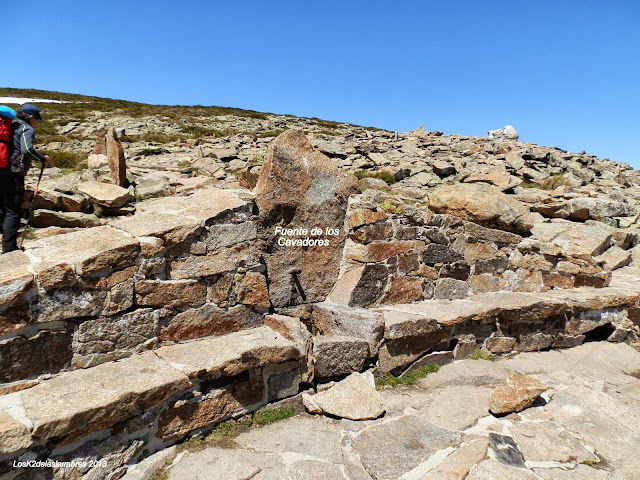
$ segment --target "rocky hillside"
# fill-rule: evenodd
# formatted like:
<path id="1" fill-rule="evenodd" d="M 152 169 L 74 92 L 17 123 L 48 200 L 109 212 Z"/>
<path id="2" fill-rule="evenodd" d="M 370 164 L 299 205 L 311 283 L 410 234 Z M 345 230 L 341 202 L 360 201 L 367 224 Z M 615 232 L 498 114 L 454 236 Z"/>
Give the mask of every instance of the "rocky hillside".
<path id="1" fill-rule="evenodd" d="M 97 178 L 85 171 L 89 154 L 95 151 L 97 131 L 111 127 L 115 129 L 124 148 L 129 192 L 137 199 L 188 192 L 204 184 L 234 184 L 238 179 L 243 187 L 253 187 L 271 141 L 286 129 L 300 129 L 308 136 L 312 144 L 340 167 L 361 179 L 361 188 L 375 188 L 392 195 L 387 206 L 408 212 L 427 204 L 425 195 L 435 187 L 460 183 L 493 185 L 546 219 L 558 218 L 581 222 L 596 220 L 613 226 L 637 230 L 640 174 L 627 165 L 597 158 L 581 152 L 575 153 L 519 142 L 509 135 L 482 138 L 426 132 L 422 128 L 406 133 L 398 133 L 321 120 L 218 107 L 155 106 L 123 101 L 32 90 L 0 89 L 0 96 L 21 96 L 62 100 L 70 103 L 40 105 L 48 120 L 39 127 L 38 142 L 63 168 L 48 168 L 43 190 L 75 193 L 78 182 Z M 36 225 L 84 225 L 82 220 L 73 221 L 55 220 L 52 213 L 36 221 Z M 58 198 L 38 206 L 65 211 Z M 84 204 L 66 209 L 91 213 L 91 205 Z M 69 168 L 76 170 L 69 176 Z"/>
<path id="2" fill-rule="evenodd" d="M 493 132 L 486 139 L 417 131 L 396 133 L 335 124 L 329 134 L 318 120 L 205 108 L 155 107 L 88 98 L 86 104 L 43 105 L 57 136 L 39 137 L 58 158 L 72 154 L 87 162 L 75 169 L 47 168 L 31 222 L 37 227 L 23 250 L 0 256 L 0 478 L 30 480 L 32 472 L 14 462 L 53 459 L 61 463 L 43 466 L 42 475 L 53 480 L 118 478 L 148 455 L 277 401 L 301 399 L 306 410 L 353 419 L 325 404 L 328 383 L 362 372 L 370 380 L 463 360 L 573 347 L 590 342 L 625 342 L 637 347 L 640 334 L 640 259 L 638 212 L 640 176 L 626 165 L 519 142 L 512 127 Z M 417 478 L 416 464 L 431 468 L 443 460 L 431 454 L 442 447 L 463 448 L 464 433 L 485 435 L 471 478 L 487 478 L 512 466 L 502 453 L 506 444 L 517 454 L 519 471 L 541 467 L 555 479 L 558 457 L 551 451 L 533 457 L 514 417 L 498 421 L 507 410 L 486 409 L 487 391 L 471 398 L 479 416 L 445 431 L 430 424 L 434 417 L 422 420 L 411 462 L 394 472 L 365 456 L 375 438 L 395 438 L 393 404 L 359 419 L 387 416 L 362 437 L 372 441 L 344 443 L 362 456 L 355 466 L 371 478 Z M 591 419 L 603 418 L 639 386 L 631 346 L 622 344 L 620 361 L 631 369 L 594 382 L 597 395 L 563 393 L 578 388 L 574 358 L 568 377 L 546 376 L 560 393 L 543 405 L 545 417 L 566 429 L 559 444 L 578 436 L 589 448 L 587 456 L 569 456 L 561 465 L 584 478 L 597 478 L 596 468 L 614 472 L 631 467 L 627 456 L 612 451 L 611 440 L 584 429 L 583 413 L 578 427 L 561 412 L 586 412 Z M 152 143 L 149 129 L 174 125 L 181 132 L 161 133 Z M 611 355 L 588 348 L 594 360 L 609 366 Z M 187 136 L 184 120 L 211 130 Z M 226 122 L 256 129 L 212 132 Z M 619 437 L 619 445 L 633 444 L 637 436 Z M 607 432 L 636 428 L 632 420 Z M 464 395 L 444 389 L 439 391 L 458 400 Z M 636 406 L 619 418 L 637 418 Z M 162 113 L 174 111 L 179 121 Z"/>

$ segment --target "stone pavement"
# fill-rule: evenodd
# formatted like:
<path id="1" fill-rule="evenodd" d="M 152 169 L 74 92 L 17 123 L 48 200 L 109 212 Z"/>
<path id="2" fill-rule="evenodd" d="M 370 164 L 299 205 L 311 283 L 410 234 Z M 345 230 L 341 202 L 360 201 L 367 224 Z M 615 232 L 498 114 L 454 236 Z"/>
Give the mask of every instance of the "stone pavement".
<path id="1" fill-rule="evenodd" d="M 387 414 L 375 420 L 353 421 L 303 413 L 292 418 L 262 427 L 256 427 L 236 438 L 237 448 L 209 448 L 196 452 L 184 451 L 176 455 L 167 471 L 169 480 L 311 479 L 336 480 L 400 479 L 404 480 L 505 479 L 524 480 L 531 479 L 630 480 L 640 478 L 640 353 L 630 345 L 599 342 L 564 350 L 520 354 L 493 362 L 485 360 L 461 360 L 445 366 L 413 386 L 389 388 L 382 392 Z M 551 387 L 533 406 L 519 413 L 496 418 L 488 412 L 489 397 L 494 388 L 515 372 L 533 376 Z M 127 473 L 125 480 L 149 478 L 150 472 L 175 455 L 175 448 L 156 454 Z"/>

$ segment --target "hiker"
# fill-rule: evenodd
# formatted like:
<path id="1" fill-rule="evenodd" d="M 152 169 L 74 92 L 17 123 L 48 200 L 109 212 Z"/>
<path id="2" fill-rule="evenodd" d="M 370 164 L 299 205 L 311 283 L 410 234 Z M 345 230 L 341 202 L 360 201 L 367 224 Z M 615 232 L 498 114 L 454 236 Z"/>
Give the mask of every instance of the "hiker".
<path id="1" fill-rule="evenodd" d="M 48 155 L 41 155 L 34 148 L 34 129 L 42 118 L 39 111 L 34 105 L 26 104 L 16 111 L 16 117 L 11 124 L 10 157 L 8 164 L 5 168 L 0 168 L 0 219 L 2 227 L 2 254 L 18 249 L 17 242 L 18 230 L 20 226 L 21 208 L 24 197 L 24 178 L 31 166 L 33 160 L 47 164 L 50 160 Z"/>

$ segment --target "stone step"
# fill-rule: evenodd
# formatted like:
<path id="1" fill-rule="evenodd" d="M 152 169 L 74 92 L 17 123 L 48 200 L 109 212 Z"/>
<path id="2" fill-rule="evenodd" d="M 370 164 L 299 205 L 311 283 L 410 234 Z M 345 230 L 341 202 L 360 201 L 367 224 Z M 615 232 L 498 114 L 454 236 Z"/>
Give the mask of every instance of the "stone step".
<path id="1" fill-rule="evenodd" d="M 460 300 L 434 300 L 405 304 L 400 304 L 374 309 L 374 311 L 382 313 L 385 326 L 384 339 L 394 339 L 427 334 L 444 327 L 452 327 L 468 322 L 487 323 L 493 321 L 512 322 L 516 321 L 533 322 L 541 322 L 548 318 L 573 311 L 590 311 L 633 306 L 640 298 L 640 269 L 627 267 L 613 273 L 610 286 L 602 288 L 584 287 L 530 293 L 524 292 L 496 292 L 471 296 Z"/>
<path id="2" fill-rule="evenodd" d="M 265 326 L 217 337 L 199 339 L 186 343 L 164 346 L 157 350 L 89 368 L 63 373 L 27 389 L 0 396 L 0 458 L 10 456 L 22 450 L 54 444 L 67 445 L 95 432 L 106 430 L 123 421 L 138 416 L 151 409 L 170 409 L 165 402 L 178 393 L 188 391 L 206 381 L 210 382 L 223 377 L 234 377 L 250 370 L 299 360 L 304 355 L 304 348 Z M 257 403 L 264 404 L 271 395 L 266 391 Z"/>
<path id="3" fill-rule="evenodd" d="M 541 292 L 496 292 L 471 296 L 455 300 L 429 300 L 412 303 L 391 305 L 373 309 L 351 307 L 325 302 L 314 304 L 311 319 L 314 331 L 319 335 L 314 340 L 316 377 L 330 377 L 350 373 L 344 369 L 358 370 L 352 366 L 363 365 L 363 348 L 369 358 L 375 360 L 382 371 L 397 371 L 408 366 L 428 352 L 447 352 L 450 358 L 454 358 L 450 351 L 460 342 L 465 342 L 465 351 L 460 346 L 454 357 L 463 358 L 475 349 L 483 347 L 493 353 L 508 353 L 512 351 L 530 351 L 579 345 L 585 341 L 588 332 L 605 325 L 612 324 L 611 340 L 622 341 L 632 334 L 633 322 L 639 324 L 640 296 L 640 269 L 627 267 L 613 273 L 610 286 L 604 288 L 582 287 Z"/>

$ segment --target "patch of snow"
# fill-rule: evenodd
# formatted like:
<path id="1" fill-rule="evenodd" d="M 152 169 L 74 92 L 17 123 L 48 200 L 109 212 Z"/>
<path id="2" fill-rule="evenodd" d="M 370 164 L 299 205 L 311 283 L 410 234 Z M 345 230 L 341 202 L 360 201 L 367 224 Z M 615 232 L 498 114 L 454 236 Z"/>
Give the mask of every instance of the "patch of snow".
<path id="1" fill-rule="evenodd" d="M 27 103 L 71 103 L 66 101 L 47 99 L 22 98 L 19 97 L 0 97 L 0 104 L 19 104 L 21 105 Z"/>

